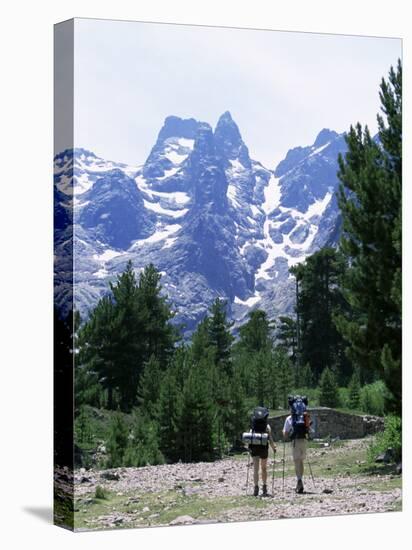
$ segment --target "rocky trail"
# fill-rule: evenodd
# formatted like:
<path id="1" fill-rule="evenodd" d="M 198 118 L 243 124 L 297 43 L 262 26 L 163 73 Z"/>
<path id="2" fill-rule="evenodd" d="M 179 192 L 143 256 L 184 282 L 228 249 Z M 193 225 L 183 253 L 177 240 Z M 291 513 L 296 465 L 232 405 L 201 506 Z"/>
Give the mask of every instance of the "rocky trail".
<path id="1" fill-rule="evenodd" d="M 282 478 L 283 450 L 280 443 L 274 465 L 275 472 L 273 477 L 273 459 L 269 461 L 268 489 L 271 494 L 268 498 L 251 496 L 253 489 L 253 468 L 249 468 L 249 484 L 246 488 L 248 457 L 244 455 L 229 458 L 210 463 L 177 464 L 107 470 L 80 470 L 75 473 L 75 530 L 84 530 L 121 527 L 137 527 L 306 517 L 340 514 L 383 512 L 401 509 L 401 476 L 390 472 L 387 468 L 377 469 L 372 473 L 366 469 L 366 440 L 351 440 L 337 446 L 324 449 L 309 448 L 308 455 L 314 477 L 312 481 L 307 462 L 305 466 L 305 492 L 301 496 L 294 493 L 295 481 L 289 447 L 286 448 L 284 491 Z M 99 485 L 104 498 L 96 498 L 96 489 Z"/>

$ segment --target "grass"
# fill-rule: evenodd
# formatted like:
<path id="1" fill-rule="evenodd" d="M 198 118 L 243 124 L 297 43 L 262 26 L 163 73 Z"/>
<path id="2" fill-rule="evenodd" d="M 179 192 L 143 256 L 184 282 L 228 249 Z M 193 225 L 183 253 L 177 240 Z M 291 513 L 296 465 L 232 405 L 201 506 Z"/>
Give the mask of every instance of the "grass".
<path id="1" fill-rule="evenodd" d="M 396 499 L 392 504 L 391 508 L 387 511 L 400 512 L 403 510 L 402 505 L 402 499 Z"/>
<path id="2" fill-rule="evenodd" d="M 219 497 L 207 498 L 194 495 L 186 496 L 172 490 L 167 492 L 150 493 L 142 495 L 128 494 L 119 495 L 112 493 L 106 493 L 106 499 L 77 499 L 75 507 L 75 529 L 89 528 L 87 529 L 102 528 L 102 524 L 98 520 L 99 516 L 118 515 L 122 516 L 127 515 L 131 520 L 124 523 L 124 527 L 133 527 L 153 525 L 163 525 L 168 524 L 177 517 L 187 515 L 199 520 L 215 520 L 220 517 L 226 512 L 233 509 L 245 506 L 245 497 Z M 268 500 L 247 497 L 247 506 L 257 509 L 263 508 L 269 504 Z"/>
<path id="3" fill-rule="evenodd" d="M 387 480 L 374 480 L 366 484 L 367 489 L 371 491 L 382 492 L 386 492 L 390 491 L 394 489 L 402 489 L 402 480 L 401 476 L 395 476 Z"/>
<path id="4" fill-rule="evenodd" d="M 309 461 L 314 476 L 331 477 L 336 475 L 336 472 L 349 473 L 354 474 L 359 472 L 358 462 L 366 461 L 366 449 L 351 449 L 350 453 L 344 451 L 345 445 L 341 441 L 339 447 L 343 451 L 338 453 L 334 452 L 335 446 L 314 450 L 309 446 L 307 452 L 307 458 L 305 462 L 305 468 L 309 471 L 308 464 Z M 285 452 L 285 475 L 290 476 L 294 474 L 294 465 L 292 457 L 292 450 L 291 443 L 286 443 Z M 275 477 L 283 476 L 283 444 L 279 444 L 276 456 Z"/>

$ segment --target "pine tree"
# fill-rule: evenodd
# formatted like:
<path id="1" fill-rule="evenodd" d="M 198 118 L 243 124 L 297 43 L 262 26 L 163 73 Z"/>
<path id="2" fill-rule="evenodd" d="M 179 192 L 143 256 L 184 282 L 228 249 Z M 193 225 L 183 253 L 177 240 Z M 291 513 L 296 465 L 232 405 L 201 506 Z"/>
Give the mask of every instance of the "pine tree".
<path id="1" fill-rule="evenodd" d="M 252 353 L 249 368 L 252 374 L 254 386 L 254 395 L 256 398 L 259 406 L 267 406 L 271 397 L 273 401 L 273 395 L 271 395 L 269 383 L 270 379 L 272 363 L 272 354 L 269 349 L 263 350 L 253 354 Z"/>
<path id="2" fill-rule="evenodd" d="M 335 324 L 335 316 L 340 313 L 347 307 L 340 290 L 340 282 L 344 272 L 344 266 L 343 257 L 334 249 L 326 247 L 308 257 L 305 262 L 291 269 L 297 280 L 297 302 L 296 306 L 299 322 L 299 354 L 300 364 L 309 363 L 314 377 L 317 382 L 322 371 L 326 368 L 337 367 L 342 378 L 347 378 L 351 367 L 343 351 L 344 347 L 344 341 Z"/>
<path id="3" fill-rule="evenodd" d="M 321 406 L 332 407 L 337 407 L 339 404 L 339 392 L 338 387 L 335 376 L 332 370 L 326 367 L 322 373 L 320 380 L 319 387 L 319 403 Z"/>
<path id="4" fill-rule="evenodd" d="M 240 443 L 243 431 L 248 427 L 245 423 L 245 419 L 247 415 L 247 408 L 245 402 L 245 395 L 241 380 L 239 373 L 235 373 L 230 381 L 230 392 L 229 399 L 230 399 L 228 415 L 228 424 L 225 431 L 229 440 L 235 447 L 239 441 Z"/>
<path id="5" fill-rule="evenodd" d="M 175 344 L 178 339 L 177 329 L 169 322 L 173 318 L 173 314 L 165 297 L 161 295 L 162 286 L 160 285 L 161 275 L 152 264 L 149 264 L 140 275 L 138 287 L 137 304 L 141 328 L 140 338 L 144 343 L 145 347 L 144 352 L 144 362 L 146 362 L 153 354 L 159 362 L 161 368 L 165 367 L 173 354 Z"/>
<path id="6" fill-rule="evenodd" d="M 107 443 L 107 454 L 108 452 L 107 465 L 108 468 L 115 468 L 123 466 L 125 454 L 129 439 L 129 430 L 125 421 L 122 413 L 116 412 L 112 417 L 109 430 L 109 435 Z"/>
<path id="7" fill-rule="evenodd" d="M 277 346 L 285 350 L 288 354 L 293 364 L 295 364 L 296 360 L 297 334 L 296 320 L 290 317 L 286 316 L 279 316 L 279 323 L 276 335 Z"/>
<path id="8" fill-rule="evenodd" d="M 161 451 L 166 458 L 172 462 L 174 462 L 184 457 L 182 432 L 185 428 L 182 418 L 182 390 L 179 386 L 174 368 L 168 368 L 164 374 L 161 382 L 158 406 L 159 411 L 158 415 L 159 423 L 159 446 Z"/>
<path id="9" fill-rule="evenodd" d="M 76 439 L 79 445 L 90 444 L 93 440 L 93 434 L 89 416 L 87 414 L 86 410 L 84 406 L 79 408 L 79 413 L 76 419 L 75 423 L 75 427 Z"/>
<path id="10" fill-rule="evenodd" d="M 139 404 L 150 416 L 155 417 L 157 412 L 157 404 L 160 393 L 160 381 L 162 376 L 158 360 L 152 355 L 145 366 L 139 381 L 138 394 L 138 398 L 137 400 Z"/>
<path id="11" fill-rule="evenodd" d="M 233 353 L 235 360 L 236 368 L 239 373 L 245 392 L 248 397 L 254 397 L 258 403 L 263 403 L 274 398 L 273 393 L 269 385 L 269 375 L 272 360 L 271 356 L 273 341 L 273 324 L 268 320 L 266 312 L 262 310 L 255 310 L 250 312 L 248 321 L 239 328 L 239 340 L 233 347 Z"/>
<path id="12" fill-rule="evenodd" d="M 350 345 L 349 350 L 352 360 L 365 371 L 377 372 L 385 382 L 391 394 L 387 406 L 389 410 L 401 415 L 401 255 L 402 131 L 402 68 L 399 60 L 396 71 L 391 67 L 388 81 L 382 80 L 380 88 L 380 97 L 383 116 L 378 115 L 379 132 L 376 139 L 371 136 L 367 127 L 363 129 L 359 123 L 351 128 L 346 138 L 348 149 L 345 158 L 340 157 L 339 162 L 340 169 L 338 175 L 341 181 L 339 204 L 342 213 L 343 227 L 341 246 L 350 267 L 344 281 L 345 296 L 351 307 L 351 314 L 341 315 L 338 320 L 338 327 Z"/>
<path id="13" fill-rule="evenodd" d="M 309 388 L 313 387 L 313 378 L 312 371 L 308 362 L 301 369 L 299 378 L 295 383 L 296 386 L 302 388 Z"/>
<path id="14" fill-rule="evenodd" d="M 212 344 L 209 331 L 210 331 L 210 319 L 207 315 L 203 320 L 199 322 L 192 336 L 190 349 L 191 351 L 191 360 L 197 362 L 212 348 L 213 344 Z M 216 351 L 213 347 L 213 356 L 216 357 Z"/>
<path id="15" fill-rule="evenodd" d="M 80 364 L 85 364 L 84 369 L 92 375 L 94 374 L 104 390 L 108 391 L 108 409 L 114 409 L 113 395 L 113 391 L 119 386 L 118 373 L 116 366 L 116 345 L 115 322 L 115 307 L 111 296 L 104 296 L 98 303 L 92 312 L 88 321 L 82 328 L 79 335 L 80 356 L 78 360 Z"/>
<path id="16" fill-rule="evenodd" d="M 361 388 L 359 370 L 355 369 L 351 379 L 348 387 L 349 391 L 349 402 L 351 409 L 355 410 L 359 408 L 360 402 L 360 392 Z"/>
<path id="17" fill-rule="evenodd" d="M 181 432 L 184 456 L 183 460 L 187 462 L 206 460 L 211 459 L 213 454 L 214 438 L 214 426 L 216 413 L 216 409 L 213 398 L 212 387 L 208 378 L 208 367 L 205 363 L 205 359 L 202 359 L 198 365 L 194 365 L 191 369 L 184 385 L 182 399 L 182 408 L 180 428 Z"/>
<path id="18" fill-rule="evenodd" d="M 122 411 L 129 412 L 136 403 L 139 380 L 147 363 L 153 355 L 160 369 L 164 369 L 172 358 L 177 337 L 176 330 L 169 321 L 173 317 L 165 298 L 161 296 L 160 275 L 152 265 L 146 266 L 137 283 L 132 265 L 129 261 L 124 272 L 118 276 L 116 282 L 110 284 L 110 294 L 102 298 L 92 312 L 89 319 L 79 332 L 79 361 L 89 373 L 95 373 L 99 382 L 108 394 L 108 409 L 115 409 L 118 404 Z M 119 395 L 119 402 L 115 404 L 114 395 Z"/>
<path id="19" fill-rule="evenodd" d="M 273 358 L 275 367 L 275 371 L 277 382 L 277 387 L 279 396 L 279 400 L 282 406 L 286 409 L 288 405 L 288 396 L 292 390 L 293 384 L 293 372 L 291 363 L 289 358 L 286 353 L 282 350 L 276 350 Z"/>
<path id="20" fill-rule="evenodd" d="M 257 309 L 250 312 L 249 315 L 249 319 L 245 324 L 241 326 L 239 331 L 240 335 L 240 344 L 247 352 L 258 352 L 272 347 L 273 340 L 272 333 L 273 326 L 268 319 L 265 311 Z"/>
<path id="21" fill-rule="evenodd" d="M 234 338 L 230 332 L 233 322 L 227 321 L 226 308 L 227 302 L 216 298 L 210 309 L 210 318 L 207 323 L 210 344 L 215 348 L 215 364 L 220 366 L 226 374 L 231 374 L 232 365 L 231 362 L 231 348 Z"/>

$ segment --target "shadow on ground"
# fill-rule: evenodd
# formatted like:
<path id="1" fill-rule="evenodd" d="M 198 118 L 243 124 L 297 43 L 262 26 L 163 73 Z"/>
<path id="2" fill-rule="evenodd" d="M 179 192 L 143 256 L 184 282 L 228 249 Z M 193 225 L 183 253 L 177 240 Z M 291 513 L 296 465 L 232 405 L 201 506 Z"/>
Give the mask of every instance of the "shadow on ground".
<path id="1" fill-rule="evenodd" d="M 49 524 L 53 524 L 53 509 L 50 507 L 38 507 L 33 506 L 29 507 L 24 507 L 23 510 L 27 513 L 32 515 Z"/>

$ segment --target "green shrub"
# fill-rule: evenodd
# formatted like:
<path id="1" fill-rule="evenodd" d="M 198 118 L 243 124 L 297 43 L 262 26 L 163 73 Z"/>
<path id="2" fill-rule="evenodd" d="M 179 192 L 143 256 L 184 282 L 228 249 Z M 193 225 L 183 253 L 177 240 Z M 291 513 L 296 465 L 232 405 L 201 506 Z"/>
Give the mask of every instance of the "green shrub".
<path id="1" fill-rule="evenodd" d="M 319 384 L 319 403 L 321 406 L 332 407 L 337 407 L 340 405 L 339 398 L 339 390 L 334 372 L 330 368 L 325 368 L 322 373 Z"/>
<path id="2" fill-rule="evenodd" d="M 356 369 L 353 374 L 350 381 L 348 386 L 349 400 L 348 406 L 352 409 L 358 410 L 360 403 L 361 388 L 360 379 L 360 374 L 358 369 Z"/>
<path id="3" fill-rule="evenodd" d="M 374 415 L 383 416 L 385 411 L 385 397 L 387 392 L 385 384 L 381 381 L 376 382 L 363 386 L 360 391 L 360 409 L 365 412 Z"/>
<path id="4" fill-rule="evenodd" d="M 373 442 L 368 449 L 368 459 L 370 463 L 374 462 L 377 456 L 385 452 L 388 448 L 392 448 L 394 461 L 397 462 L 401 461 L 402 455 L 402 425 L 400 417 L 390 415 L 390 416 L 385 417 L 385 428 L 383 432 L 377 434 Z"/>
<path id="5" fill-rule="evenodd" d="M 129 438 L 129 430 L 122 413 L 116 412 L 111 419 L 107 444 L 107 448 L 108 456 L 106 466 L 109 468 L 115 468 L 124 466 L 124 457 Z"/>
<path id="6" fill-rule="evenodd" d="M 306 387 L 311 388 L 313 387 L 313 374 L 309 363 L 306 363 L 301 369 L 299 375 L 299 379 L 301 384 Z"/>
<path id="7" fill-rule="evenodd" d="M 124 456 L 123 463 L 124 466 L 133 466 L 137 467 L 151 465 L 163 464 L 165 461 L 164 457 L 159 447 L 159 427 L 157 422 L 144 414 L 138 409 L 134 409 L 132 417 L 131 432 L 128 443 Z"/>
<path id="8" fill-rule="evenodd" d="M 339 393 L 339 404 L 340 408 L 347 409 L 351 409 L 350 394 L 349 389 L 345 387 L 340 387 L 338 391 Z"/>
<path id="9" fill-rule="evenodd" d="M 95 498 L 98 499 L 106 499 L 107 497 L 106 491 L 100 486 L 98 485 L 95 490 Z"/>
<path id="10" fill-rule="evenodd" d="M 93 441 L 93 432 L 90 418 L 88 414 L 85 406 L 82 406 L 78 415 L 75 421 L 75 437 L 76 443 L 80 446 L 84 447 L 88 447 Z"/>

